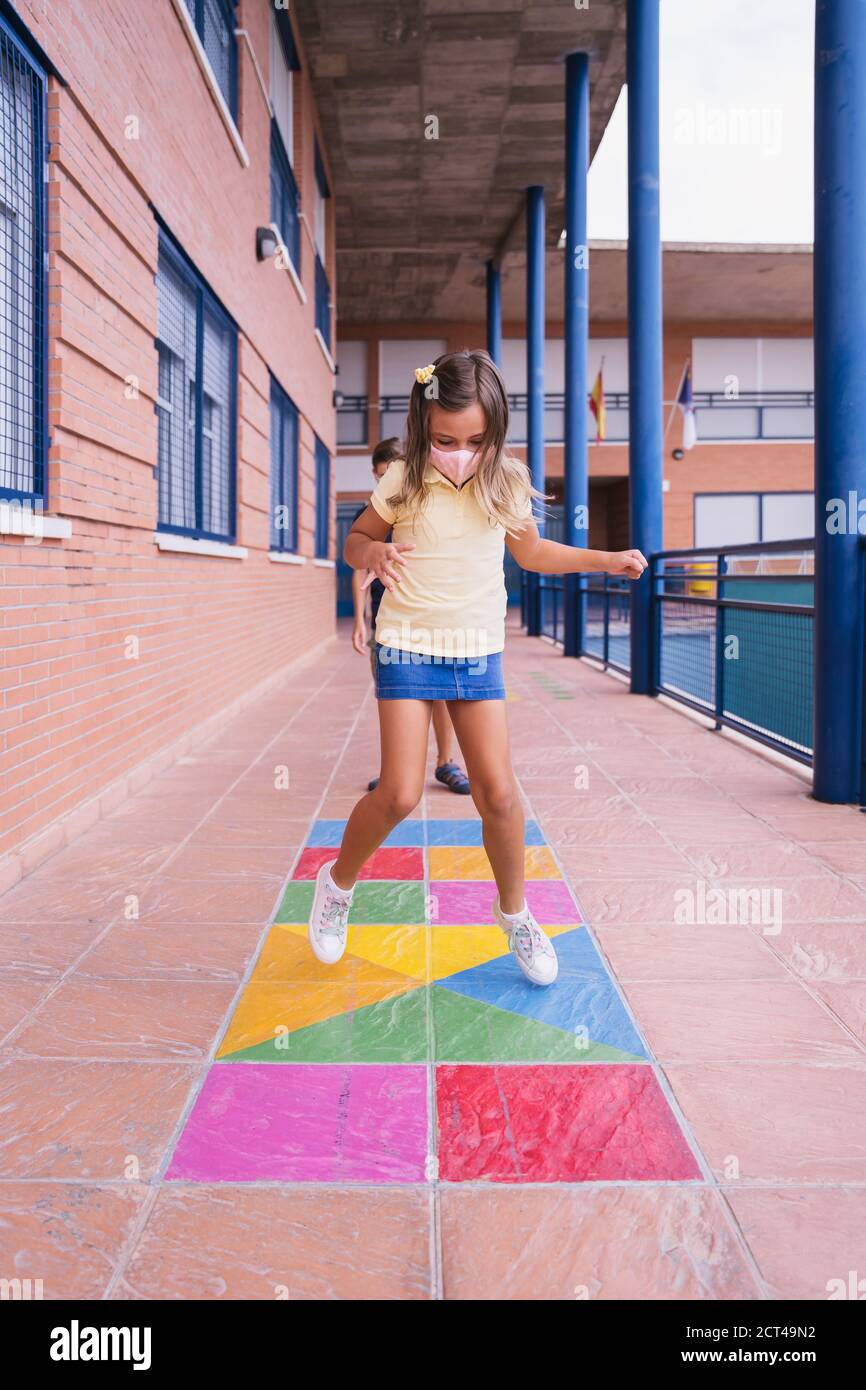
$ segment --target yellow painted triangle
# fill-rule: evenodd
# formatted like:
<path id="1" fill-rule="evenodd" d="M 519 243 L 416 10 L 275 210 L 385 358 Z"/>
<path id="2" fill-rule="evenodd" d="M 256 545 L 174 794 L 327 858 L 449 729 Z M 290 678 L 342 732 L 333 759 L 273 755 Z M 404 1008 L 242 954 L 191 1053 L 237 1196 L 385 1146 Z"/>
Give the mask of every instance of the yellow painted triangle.
<path id="1" fill-rule="evenodd" d="M 390 925 L 350 925 L 348 931 L 347 953 L 359 961 L 364 961 L 377 970 L 409 977 L 413 983 L 426 981 L 427 975 L 427 959 L 426 930 L 424 926 Z M 306 940 L 307 927 L 294 925 L 282 925 L 282 931 L 303 936 L 306 951 L 311 955 Z M 337 967 L 322 967 L 326 971 Z"/>
<path id="2" fill-rule="evenodd" d="M 392 973 L 392 979 L 353 980 L 330 983 L 311 982 L 295 983 L 248 983 L 217 1054 L 219 1058 L 322 1021 L 407 992 L 418 986 L 418 981 Z"/>
<path id="3" fill-rule="evenodd" d="M 485 925 L 461 926 L 434 926 L 431 930 L 432 979 L 437 980 L 466 969 L 472 968 L 508 954 L 509 949 L 507 939 L 499 926 Z M 574 928 L 563 926 L 544 928 L 548 936 L 555 936 Z"/>

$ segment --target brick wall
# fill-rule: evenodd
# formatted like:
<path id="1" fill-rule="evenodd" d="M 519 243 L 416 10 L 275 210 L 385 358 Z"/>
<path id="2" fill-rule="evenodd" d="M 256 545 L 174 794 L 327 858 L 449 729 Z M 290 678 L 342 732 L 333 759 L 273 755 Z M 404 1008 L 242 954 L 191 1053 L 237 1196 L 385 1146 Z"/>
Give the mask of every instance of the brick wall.
<path id="1" fill-rule="evenodd" d="M 49 513 L 70 519 L 72 537 L 31 543 L 0 535 L 0 681 L 0 859 L 40 836 L 54 844 L 46 828 L 328 637 L 334 629 L 334 570 L 314 565 L 315 433 L 333 451 L 335 440 L 331 369 L 314 336 L 314 263 L 310 239 L 302 233 L 303 303 L 287 273 L 255 259 L 255 228 L 270 221 L 269 113 L 247 48 L 239 44 L 239 133 L 250 162 L 244 165 L 212 98 L 172 0 L 17 0 L 16 11 L 68 85 L 51 78 L 48 98 L 49 405 Z M 238 325 L 237 543 L 249 551 L 244 559 L 162 552 L 156 547 L 156 283 L 158 237 L 155 208 Z M 274 564 L 268 556 L 269 368 L 300 410 L 300 551 L 305 565 Z M 302 72 L 296 76 L 295 164 L 306 216 L 311 219 L 317 120 L 301 54 Z M 237 10 L 267 82 L 269 54 L 267 0 L 244 0 Z M 332 207 L 328 273 L 334 285 Z"/>

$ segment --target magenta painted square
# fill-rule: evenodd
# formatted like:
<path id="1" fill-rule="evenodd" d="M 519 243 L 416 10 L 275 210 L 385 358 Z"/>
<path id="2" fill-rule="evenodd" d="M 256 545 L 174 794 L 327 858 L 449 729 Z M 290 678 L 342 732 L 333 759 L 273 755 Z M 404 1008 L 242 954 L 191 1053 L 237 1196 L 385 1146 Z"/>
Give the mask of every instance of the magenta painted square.
<path id="1" fill-rule="evenodd" d="M 487 925 L 495 923 L 492 909 L 496 890 L 495 884 L 490 882 L 465 880 L 436 882 L 430 884 L 429 905 L 431 925 Z M 540 925 L 579 925 L 582 919 L 565 882 L 560 880 L 527 880 L 525 884 L 526 901 Z"/>
<path id="2" fill-rule="evenodd" d="M 427 1138 L 426 1070 L 423 1066 L 389 1065 L 304 1065 L 257 1063 L 217 1064 L 212 1067 L 184 1130 L 166 1176 L 169 1181 L 284 1181 L 388 1183 L 424 1181 Z"/>

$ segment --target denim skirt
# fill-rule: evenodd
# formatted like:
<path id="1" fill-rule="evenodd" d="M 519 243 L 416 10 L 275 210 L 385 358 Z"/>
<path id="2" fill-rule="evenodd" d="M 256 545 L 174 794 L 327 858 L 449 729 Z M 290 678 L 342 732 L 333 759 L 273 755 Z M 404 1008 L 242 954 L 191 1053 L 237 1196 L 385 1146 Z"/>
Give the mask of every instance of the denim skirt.
<path id="1" fill-rule="evenodd" d="M 388 647 L 377 643 L 375 647 L 376 699 L 408 699 L 453 701 L 464 700 L 505 700 L 505 693 L 501 652 L 472 658 L 455 658 L 435 657 Z"/>

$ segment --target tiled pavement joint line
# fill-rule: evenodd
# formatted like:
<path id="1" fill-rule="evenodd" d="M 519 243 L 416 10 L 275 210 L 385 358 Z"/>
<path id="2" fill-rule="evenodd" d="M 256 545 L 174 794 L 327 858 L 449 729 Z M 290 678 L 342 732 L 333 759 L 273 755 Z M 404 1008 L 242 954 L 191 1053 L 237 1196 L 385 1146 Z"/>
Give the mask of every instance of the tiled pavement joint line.
<path id="1" fill-rule="evenodd" d="M 286 885 L 290 880 L 303 848 L 303 843 L 296 852 L 284 878 L 268 921 L 263 928 L 255 949 L 251 954 L 246 969 L 226 1012 L 198 1078 L 192 1085 L 186 1102 L 166 1146 L 162 1161 L 152 1181 L 153 1198 L 146 1203 L 131 1231 L 124 1250 L 106 1287 L 103 1298 L 109 1299 L 124 1275 L 141 1237 L 165 1179 L 165 1174 L 180 1137 L 213 1065 L 216 1054 L 229 1025 L 242 994 L 246 988 L 272 926 Z M 314 824 L 350 742 L 355 733 L 370 694 L 369 689 L 359 703 L 339 754 L 335 759 L 310 823 Z M 288 722 L 265 746 L 250 766 L 254 766 L 291 724 L 321 693 L 338 674 L 332 669 L 326 678 L 299 708 Z"/>
<path id="2" fill-rule="evenodd" d="M 331 670 L 326 677 L 263 747 L 257 756 L 245 766 L 227 789 L 210 806 L 207 812 L 179 842 L 165 859 L 141 879 L 141 890 L 146 889 L 165 869 L 202 827 L 237 785 L 266 754 L 269 748 L 283 736 L 293 723 L 321 693 L 334 678 L 335 672 Z M 61 972 L 53 983 L 17 1024 L 4 1036 L 0 1037 L 0 1047 L 6 1048 L 39 1010 L 43 1008 L 79 967 L 95 950 L 122 919 L 122 908 L 110 920 L 83 951 Z M 99 823 L 110 825 L 111 821 L 107 818 Z"/>
<path id="3" fill-rule="evenodd" d="M 737 1181 L 730 1179 L 710 1181 L 694 1178 L 617 1178 L 607 1179 L 533 1179 L 494 1186 L 488 1178 L 442 1179 L 437 1184 L 440 1190 L 491 1192 L 495 1190 L 521 1191 L 532 1188 L 542 1191 L 563 1190 L 582 1192 L 597 1189 L 633 1189 L 645 1191 L 657 1188 L 687 1189 L 738 1193 L 757 1191 L 783 1192 L 800 1190 L 819 1193 L 855 1190 L 866 1191 L 866 1179 L 820 1180 L 800 1178 L 753 1178 Z M 302 1192 L 329 1190 L 351 1192 L 404 1192 L 411 1189 L 427 1191 L 434 1186 L 420 1180 L 414 1182 L 399 1180 L 376 1182 L 350 1180 L 280 1179 L 210 1179 L 176 1178 L 171 1181 L 171 1190 L 201 1191 L 207 1187 L 244 1190 L 271 1189 Z M 59 1176 L 14 1176 L 0 1180 L 0 1194 L 5 1186 L 32 1186 L 119 1189 L 126 1189 L 135 1184 L 131 1179 L 63 1175 Z"/>
<path id="4" fill-rule="evenodd" d="M 114 1271 L 108 1279 L 100 1297 L 100 1301 L 112 1301 L 114 1292 L 123 1276 L 143 1234 L 158 1199 L 162 1184 L 154 1180 L 148 1186 L 148 1190 L 141 1207 L 117 1256 Z"/>
<path id="5" fill-rule="evenodd" d="M 718 1195 L 724 1220 L 743 1256 L 751 1272 L 757 1287 L 762 1293 L 764 1302 L 773 1299 L 773 1294 L 754 1254 L 740 1220 L 733 1208 L 726 1192 L 717 1184 Z"/>
<path id="6" fill-rule="evenodd" d="M 443 1301 L 443 1256 L 441 1240 L 441 1219 L 439 1192 L 437 1115 L 435 1069 L 435 1023 L 432 1006 L 433 975 L 432 970 L 433 956 L 432 945 L 431 898 L 428 834 L 428 797 L 425 766 L 425 784 L 422 796 L 421 812 L 424 829 L 424 844 L 422 850 L 425 904 L 425 1033 L 426 1037 L 427 1137 L 426 1175 L 429 1186 L 429 1212 L 430 1276 L 431 1300 Z"/>
<path id="7" fill-rule="evenodd" d="M 444 1262 L 442 1252 L 440 1185 L 438 1180 L 429 1184 L 431 1265 L 431 1296 L 434 1301 L 444 1301 L 445 1296 L 444 1283 Z"/>
<path id="8" fill-rule="evenodd" d="M 765 1300 L 770 1298 L 769 1289 L 743 1230 L 717 1180 L 661 1066 L 643 1033 L 624 995 L 612 963 L 596 938 L 585 913 L 581 912 L 590 935 L 606 963 L 610 978 L 646 1047 L 657 1082 L 675 1117 L 710 1190 L 716 1190 L 724 1220 Z M 577 748 L 576 740 L 552 709 L 546 710 L 549 720 L 557 726 L 570 747 Z M 570 889 L 571 883 L 564 870 L 555 847 L 550 845 L 552 854 Z M 635 809 L 640 809 L 632 796 L 617 788 Z M 606 778 L 606 772 L 590 754 L 590 760 Z M 521 787 L 529 807 L 534 811 L 530 798 L 521 782 Z M 676 849 L 669 837 L 664 835 L 671 847 Z M 642 810 L 641 817 L 651 823 Z"/>
<path id="9" fill-rule="evenodd" d="M 820 859 L 812 852 L 800 845 L 799 847 L 804 856 L 815 863 L 821 875 L 830 873 L 841 882 L 847 883 L 857 888 L 861 888 L 854 877 L 840 870 Z M 731 792 L 723 790 L 722 794 L 739 813 L 746 814 L 766 828 L 774 836 L 784 835 L 759 812 L 737 800 Z M 691 763 L 684 763 L 690 774 L 717 792 L 720 790 L 706 774 L 694 768 Z M 667 748 L 654 736 L 642 731 L 655 749 L 669 759 L 673 766 L 677 766 L 679 761 L 670 757 Z M 794 773 L 770 763 L 769 766 L 790 776 L 795 776 Z M 631 794 L 620 789 L 622 795 L 634 805 Z M 682 847 L 676 846 L 690 861 L 694 862 L 689 854 Z M 751 749 L 739 749 L 746 754 L 750 753 Z M 866 912 L 866 903 L 864 903 L 864 912 Z"/>
<path id="10" fill-rule="evenodd" d="M 305 842 L 297 850 L 282 881 L 268 919 L 231 1001 L 226 1010 L 221 1027 L 217 1031 L 209 1053 L 202 1067 L 202 1076 L 188 1102 L 171 1138 L 158 1175 L 162 1181 L 181 1133 L 223 1041 L 241 997 L 245 991 L 257 964 L 266 940 L 274 924 L 274 919 L 304 847 Z M 354 735 L 369 696 L 369 692 L 359 703 L 355 716 L 347 732 L 343 745 L 326 780 L 321 796 L 310 821 L 310 826 L 314 824 L 326 799 L 337 770 Z"/>
<path id="11" fill-rule="evenodd" d="M 92 1066 L 176 1067 L 180 1065 L 206 1070 L 210 1064 L 207 1059 L 110 1057 L 86 1057 L 52 1053 L 48 1059 L 42 1054 L 19 1052 L 0 1058 L 0 1066 L 19 1061 L 77 1062 Z M 723 1065 L 732 1068 L 744 1067 L 768 1069 L 798 1067 L 810 1070 L 840 1070 L 863 1069 L 864 1061 L 854 1056 L 835 1059 L 794 1059 L 739 1056 L 723 1059 Z M 482 1066 L 502 1065 L 514 1069 L 523 1067 L 591 1065 L 594 1069 L 622 1067 L 623 1062 L 616 1058 L 599 1058 L 588 1063 L 554 1060 L 513 1060 L 493 1062 L 472 1061 L 447 1065 Z M 394 1062 L 386 1064 L 365 1059 L 354 1059 L 346 1064 L 359 1068 L 387 1065 L 398 1066 L 417 1065 L 421 1063 Z M 260 1060 L 240 1057 L 231 1059 L 231 1067 L 240 1068 L 263 1065 Z M 678 1058 L 675 1065 L 708 1065 L 717 1059 L 696 1056 L 685 1064 Z M 629 1064 L 633 1066 L 650 1066 L 650 1061 L 637 1058 Z M 417 987 L 419 991 L 425 986 L 419 981 Z M 306 1062 L 302 1065 L 319 1065 L 314 1062 Z M 337 1065 L 331 1061 L 322 1065 Z M 0 1178 L 0 1184 L 10 1179 Z"/>
<path id="12" fill-rule="evenodd" d="M 811 980 L 798 974 L 789 958 L 776 951 L 763 933 L 752 930 L 752 924 L 746 924 L 753 937 L 757 937 L 763 950 L 780 962 L 791 981 L 801 987 L 824 1015 L 845 1033 L 860 1052 L 866 1054 L 866 1043 L 853 1028 L 834 1012 L 829 1003 L 809 985 Z M 672 850 L 683 855 L 694 868 L 695 880 L 705 882 L 710 891 L 714 882 L 700 871 L 692 856 L 644 812 L 634 794 L 614 783 L 618 793 L 665 841 Z M 761 816 L 734 800 L 732 794 L 724 792 L 733 807 L 759 822 L 775 835 L 780 833 Z M 824 874 L 828 869 L 839 881 L 860 888 L 854 879 L 815 859 Z M 715 789 L 713 782 L 701 772 L 696 773 L 689 763 L 689 771 L 705 785 Z M 646 735 L 657 750 L 668 756 L 666 747 L 652 736 Z M 785 888 L 783 879 L 779 890 L 784 894 Z M 597 760 L 588 755 L 597 766 Z M 598 768 L 606 777 L 603 768 Z"/>
<path id="13" fill-rule="evenodd" d="M 647 1053 L 648 1063 L 685 1137 L 686 1141 L 699 1168 L 710 1185 L 715 1185 L 715 1178 L 697 1140 L 680 1107 L 664 1073 L 625 995 L 613 965 L 596 936 L 592 926 L 582 909 L 569 877 L 560 861 L 558 851 L 545 834 L 545 840 L 564 881 L 578 906 L 584 927 L 606 966 L 610 980 Z M 567 745 L 573 749 L 577 746 L 573 736 L 552 710 L 547 712 L 549 720 L 557 726 Z M 524 798 L 534 818 L 543 829 L 543 823 L 536 814 L 530 798 L 522 782 L 518 778 Z"/>

